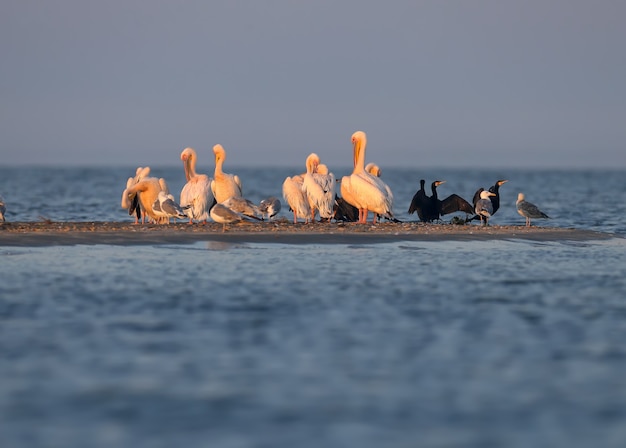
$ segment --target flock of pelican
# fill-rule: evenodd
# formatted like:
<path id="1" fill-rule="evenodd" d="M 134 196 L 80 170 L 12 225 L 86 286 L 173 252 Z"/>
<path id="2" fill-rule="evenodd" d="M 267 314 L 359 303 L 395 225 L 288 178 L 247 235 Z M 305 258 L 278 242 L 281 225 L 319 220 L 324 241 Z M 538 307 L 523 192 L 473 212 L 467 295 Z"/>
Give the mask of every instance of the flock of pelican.
<path id="1" fill-rule="evenodd" d="M 215 161 L 214 177 L 196 172 L 197 154 L 193 148 L 185 148 L 180 155 L 186 180 L 177 203 L 163 178 L 149 177 L 150 167 L 138 167 L 134 176 L 128 179 L 126 187 L 122 194 L 121 206 L 135 217 L 135 223 L 149 221 L 157 223 L 169 223 L 171 219 L 188 219 L 190 224 L 194 222 L 206 223 L 209 218 L 224 225 L 243 220 L 270 220 L 281 210 L 281 201 L 275 197 L 264 199 L 257 205 L 244 197 L 241 179 L 236 175 L 223 172 L 223 167 L 227 153 L 221 144 L 213 146 Z M 368 214 L 372 212 L 372 224 L 383 218 L 398 222 L 393 213 L 394 198 L 391 189 L 381 178 L 381 169 L 374 163 L 365 164 L 367 137 L 363 131 L 357 131 L 352 135 L 353 155 L 353 172 L 339 180 L 334 175 L 315 153 L 310 153 L 305 162 L 306 172 L 286 177 L 282 186 L 283 198 L 293 213 L 293 222 L 297 223 L 300 218 L 306 223 L 315 221 L 317 214 L 321 221 L 341 220 L 367 222 Z M 436 180 L 431 185 L 432 195 L 428 196 L 424 190 L 425 180 L 421 179 L 419 189 L 412 199 L 408 212 L 417 214 L 422 222 L 438 221 L 442 215 L 460 211 L 473 216 L 465 221 L 478 219 L 487 226 L 490 218 L 499 209 L 499 187 L 508 180 L 499 180 L 488 190 L 478 189 L 471 204 L 455 193 L 440 201 L 436 188 L 446 181 Z M 517 204 L 517 211 L 526 218 L 526 225 L 530 226 L 530 218 L 548 218 L 535 205 L 526 202 L 521 192 Z M 339 196 L 336 191 L 336 183 L 340 183 Z"/>
<path id="2" fill-rule="evenodd" d="M 128 210 L 129 215 L 135 215 L 135 224 L 148 222 L 167 224 L 173 219 L 188 220 L 190 224 L 196 222 L 205 223 L 210 219 L 224 225 L 244 220 L 270 220 L 281 211 L 281 201 L 275 197 L 268 197 L 257 205 L 244 198 L 241 179 L 236 175 L 223 172 L 226 152 L 222 145 L 216 144 L 213 148 L 215 166 L 213 177 L 196 172 L 197 154 L 193 148 L 185 148 L 180 155 L 183 166 L 186 182 L 181 191 L 179 203 L 170 192 L 165 179 L 150 177 L 150 167 L 137 167 L 134 177 L 129 177 L 121 199 L 121 207 Z M 286 178 L 282 186 L 283 198 L 293 213 L 294 224 L 301 218 L 306 223 L 315 221 L 316 215 L 323 221 L 357 221 L 363 224 L 368 221 L 368 214 L 372 212 L 372 224 L 383 218 L 397 222 L 393 211 L 394 199 L 391 189 L 381 178 L 381 170 L 374 162 L 365 165 L 367 138 L 363 130 L 352 133 L 353 157 L 353 172 L 337 180 L 315 153 L 310 153 L 305 162 L 306 171 Z M 442 200 L 438 198 L 437 187 L 446 181 L 435 180 L 431 186 L 432 195 L 428 196 L 425 191 L 425 179 L 420 179 L 420 188 L 414 195 L 408 210 L 409 214 L 416 213 L 422 222 L 438 221 L 443 215 L 459 211 L 474 216 L 466 218 L 465 222 L 478 219 L 485 225 L 500 206 L 499 189 L 507 180 L 499 180 L 487 190 L 479 189 L 474 196 L 472 205 L 455 193 Z M 531 219 L 548 218 L 537 206 L 525 200 L 524 194 L 520 192 L 516 204 L 517 212 L 526 219 L 526 226 L 531 226 Z M 5 222 L 6 204 L 0 195 L 0 223 Z M 341 196 L 337 195 L 337 182 Z"/>

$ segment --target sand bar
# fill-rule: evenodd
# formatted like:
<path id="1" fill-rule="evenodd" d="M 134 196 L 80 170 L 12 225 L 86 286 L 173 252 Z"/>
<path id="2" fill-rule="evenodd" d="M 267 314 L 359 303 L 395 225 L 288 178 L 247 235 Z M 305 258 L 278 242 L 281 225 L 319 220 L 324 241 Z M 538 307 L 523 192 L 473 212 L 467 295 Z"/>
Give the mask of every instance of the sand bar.
<path id="1" fill-rule="evenodd" d="M 185 244 L 202 241 L 298 244 L 367 244 L 403 241 L 466 241 L 508 239 L 521 239 L 539 241 L 558 241 L 565 240 L 580 241 L 610 239 L 616 235 L 580 229 L 545 227 L 503 226 L 493 225 L 486 227 L 477 225 L 427 224 L 417 222 L 368 224 L 346 223 L 332 223 L 294 224 L 284 219 L 276 222 L 244 222 L 227 226 L 224 232 L 221 224 L 214 223 L 200 224 L 181 223 L 165 225 L 137 225 L 127 222 L 20 222 L 0 224 L 0 246 L 31 247 L 84 244 L 125 245 Z"/>

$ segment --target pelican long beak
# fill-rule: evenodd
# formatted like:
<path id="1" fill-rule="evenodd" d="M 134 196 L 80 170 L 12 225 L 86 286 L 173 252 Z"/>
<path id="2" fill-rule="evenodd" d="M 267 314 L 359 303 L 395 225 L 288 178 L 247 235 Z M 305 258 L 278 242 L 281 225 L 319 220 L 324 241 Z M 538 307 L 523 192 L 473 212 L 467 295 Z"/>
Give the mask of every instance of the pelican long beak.
<path id="1" fill-rule="evenodd" d="M 183 165 L 186 179 L 189 180 L 190 173 L 189 164 L 189 157 L 186 157 L 182 159 L 183 161 Z"/>
<path id="2" fill-rule="evenodd" d="M 357 139 L 355 139 L 353 149 L 353 167 L 356 167 L 360 151 L 360 141 Z"/>

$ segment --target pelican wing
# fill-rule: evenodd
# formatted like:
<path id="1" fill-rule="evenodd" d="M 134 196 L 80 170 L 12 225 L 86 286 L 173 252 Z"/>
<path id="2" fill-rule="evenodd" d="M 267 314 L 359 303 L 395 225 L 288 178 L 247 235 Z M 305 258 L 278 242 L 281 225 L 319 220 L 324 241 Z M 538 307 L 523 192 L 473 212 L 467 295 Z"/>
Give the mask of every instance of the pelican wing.
<path id="1" fill-rule="evenodd" d="M 291 177 L 287 177 L 284 182 L 282 190 L 283 192 L 283 197 L 288 204 L 290 208 L 298 218 L 308 219 L 310 212 L 310 208 L 306 197 L 302 190 L 302 186 L 298 181 Z"/>
<path id="2" fill-rule="evenodd" d="M 204 221 L 208 219 L 210 207 L 214 201 L 214 197 L 210 187 L 211 181 L 207 175 L 197 175 L 189 180 L 184 186 L 180 195 L 180 206 L 185 209 L 187 216 L 192 219 Z"/>
<path id="3" fill-rule="evenodd" d="M 379 179 L 365 172 L 351 176 L 351 186 L 355 195 L 362 204 L 364 208 L 380 215 L 387 215 L 391 213 L 393 197 L 389 197 L 390 190 L 387 189 L 386 184 Z"/>

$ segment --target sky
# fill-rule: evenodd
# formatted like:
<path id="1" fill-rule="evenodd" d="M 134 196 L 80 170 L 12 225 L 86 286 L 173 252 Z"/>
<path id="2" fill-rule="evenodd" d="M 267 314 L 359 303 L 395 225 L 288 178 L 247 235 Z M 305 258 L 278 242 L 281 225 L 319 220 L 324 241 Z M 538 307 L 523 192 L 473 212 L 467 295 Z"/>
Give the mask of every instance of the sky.
<path id="1" fill-rule="evenodd" d="M 367 160 L 389 167 L 471 167 L 626 168 L 626 3 L 622 0 L 457 0 L 322 0 L 310 1 L 288 0 L 176 0 L 3 0 L 0 9 L 0 165 L 78 165 L 155 166 L 180 164 L 179 154 L 188 145 L 197 149 L 199 166 L 213 167 L 212 146 L 220 142 L 227 151 L 226 166 L 303 166 L 306 155 L 315 151 L 328 166 L 352 166 L 351 134 L 359 129 L 368 133 Z"/>

